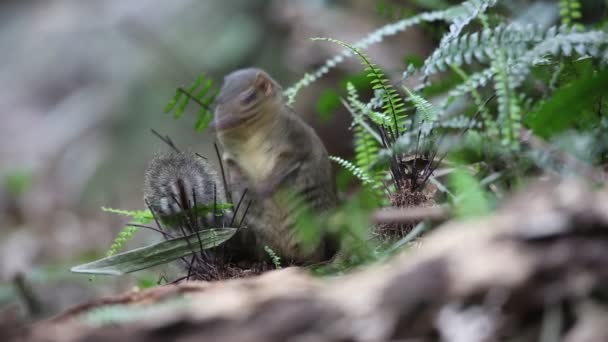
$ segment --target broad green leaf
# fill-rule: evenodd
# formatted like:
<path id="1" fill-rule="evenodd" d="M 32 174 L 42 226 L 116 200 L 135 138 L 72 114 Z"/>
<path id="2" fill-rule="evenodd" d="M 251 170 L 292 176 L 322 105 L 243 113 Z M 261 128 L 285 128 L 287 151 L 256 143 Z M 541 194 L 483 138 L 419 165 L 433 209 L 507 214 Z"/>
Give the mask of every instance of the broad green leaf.
<path id="1" fill-rule="evenodd" d="M 456 217 L 465 218 L 469 218 L 479 216 L 486 214 L 490 211 L 489 195 L 484 190 L 477 179 L 465 171 L 464 169 L 459 168 L 449 175 L 449 179 L 453 192 L 457 197 L 454 204 Z"/>
<path id="2" fill-rule="evenodd" d="M 166 263 L 191 254 L 200 250 L 201 246 L 204 249 L 212 248 L 218 246 L 232 237 L 237 232 L 236 228 L 213 229 L 203 230 L 185 237 L 176 238 L 111 256 L 89 263 L 73 267 L 70 272 L 79 273 L 109 275 L 121 275 L 141 270 L 158 265 Z"/>
<path id="3" fill-rule="evenodd" d="M 585 77 L 570 84 L 556 91 L 552 97 L 541 105 L 538 109 L 527 117 L 526 123 L 532 129 L 534 133 L 544 138 L 546 138 L 562 132 L 581 120 L 581 115 L 585 108 L 590 108 L 598 96 L 604 95 L 608 86 L 608 69 L 594 76 Z"/>

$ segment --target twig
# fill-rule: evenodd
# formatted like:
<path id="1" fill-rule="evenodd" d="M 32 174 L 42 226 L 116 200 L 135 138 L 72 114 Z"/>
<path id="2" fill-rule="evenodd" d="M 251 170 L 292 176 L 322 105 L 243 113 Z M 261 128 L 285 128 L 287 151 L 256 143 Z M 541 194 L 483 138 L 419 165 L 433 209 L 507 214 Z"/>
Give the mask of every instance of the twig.
<path id="1" fill-rule="evenodd" d="M 408 223 L 428 219 L 436 221 L 444 220 L 450 218 L 450 210 L 445 207 L 413 207 L 411 208 L 392 208 L 377 210 L 372 216 L 372 220 L 377 223 Z"/>
<path id="2" fill-rule="evenodd" d="M 208 159 L 199 153 L 198 152 L 194 154 L 196 155 L 196 156 L 204 160 L 208 160 Z"/>
<path id="3" fill-rule="evenodd" d="M 389 254 L 391 254 L 398 250 L 403 246 L 411 242 L 424 233 L 430 228 L 428 222 L 421 222 L 409 232 L 406 236 L 395 243 L 388 251 Z"/>
<path id="4" fill-rule="evenodd" d="M 146 198 L 144 201 L 146 205 L 146 206 L 151 213 L 154 220 L 157 226 L 161 230 L 161 234 L 162 232 L 164 238 L 166 239 L 171 235 L 162 230 L 162 226 L 155 212 L 151 207 L 148 200 Z M 179 258 L 189 267 L 191 267 L 191 264 L 183 257 Z"/>
<path id="5" fill-rule="evenodd" d="M 31 289 L 28 285 L 24 276 L 22 273 L 18 273 L 14 278 L 14 284 L 17 292 L 22 299 L 31 317 L 36 317 L 40 315 L 42 311 L 42 308 L 39 300 Z"/>
<path id="6" fill-rule="evenodd" d="M 244 213 L 241 219 L 237 228 L 238 229 L 240 229 L 245 219 L 250 207 L 252 203 L 252 201 L 251 199 L 248 203 Z"/>
<path id="7" fill-rule="evenodd" d="M 248 191 L 248 188 L 246 188 L 241 196 L 233 213 L 233 217 L 231 221 L 229 226 L 232 227 L 233 227 L 234 222 L 237 214 L 242 203 Z"/>
<path id="8" fill-rule="evenodd" d="M 228 185 L 226 177 L 222 159 L 221 156 L 217 143 L 214 143 L 214 147 L 218 161 L 220 168 L 226 198 L 230 204 L 231 202 L 232 204 L 232 194 Z"/>
<path id="9" fill-rule="evenodd" d="M 176 146 L 173 142 L 168 135 L 163 136 L 159 133 L 153 129 L 151 129 L 151 132 L 175 151 L 179 153 L 181 153 L 181 152 Z"/>
<path id="10" fill-rule="evenodd" d="M 142 228 L 144 228 L 158 232 L 162 234 L 163 236 L 168 237 L 172 239 L 175 238 L 175 237 L 168 233 L 159 229 L 152 227 L 144 225 L 131 223 L 127 223 L 126 226 Z"/>
<path id="11" fill-rule="evenodd" d="M 206 110 L 210 112 L 211 112 L 211 108 L 206 104 L 202 102 L 197 98 L 193 95 L 187 90 L 182 87 L 178 87 L 177 90 L 178 91 L 185 95 L 191 100 L 195 102 L 200 106 Z"/>

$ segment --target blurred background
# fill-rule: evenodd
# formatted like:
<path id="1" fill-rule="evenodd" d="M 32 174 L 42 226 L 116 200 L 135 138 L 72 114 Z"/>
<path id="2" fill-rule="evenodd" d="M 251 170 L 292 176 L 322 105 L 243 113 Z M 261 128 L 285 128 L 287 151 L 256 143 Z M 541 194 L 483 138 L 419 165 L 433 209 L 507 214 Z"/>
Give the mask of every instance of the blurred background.
<path id="1" fill-rule="evenodd" d="M 170 136 L 179 147 L 196 151 L 214 160 L 213 132 L 196 133 L 193 128 L 197 109 L 193 104 L 180 121 L 162 111 L 178 86 L 191 84 L 202 71 L 220 84 L 224 74 L 241 67 L 254 66 L 264 68 L 286 88 L 340 50 L 336 45 L 309 41 L 308 37 L 325 36 L 352 42 L 393 19 L 377 14 L 375 1 L 334 1 L 310 0 L 288 1 L 246 0 L 203 1 L 183 0 L 164 1 L 136 0 L 79 1 L 75 0 L 37 1 L 0 1 L 0 206 L 0 310 L 32 311 L 40 317 L 49 316 L 85 299 L 157 282 L 159 273 L 143 273 L 130 277 L 90 279 L 86 276 L 70 274 L 69 267 L 103 256 L 128 219 L 100 211 L 102 206 L 132 210 L 143 209 L 142 190 L 144 168 L 154 154 L 168 147 L 150 132 L 150 128 Z M 331 154 L 348 157 L 351 150 L 348 114 L 341 108 L 339 97 L 344 94 L 344 77 L 361 74 L 361 66 L 354 60 L 343 64 L 323 79 L 300 93 L 296 103 L 296 111 L 317 128 Z M 435 44 L 427 29 L 413 28 L 371 49 L 370 54 L 374 60 L 397 79 L 405 66 L 404 56 L 426 56 Z M 413 11 L 436 9 L 447 5 L 447 1 L 409 1 Z M 156 241 L 159 235 L 141 230 L 129 244 L 129 248 Z"/>

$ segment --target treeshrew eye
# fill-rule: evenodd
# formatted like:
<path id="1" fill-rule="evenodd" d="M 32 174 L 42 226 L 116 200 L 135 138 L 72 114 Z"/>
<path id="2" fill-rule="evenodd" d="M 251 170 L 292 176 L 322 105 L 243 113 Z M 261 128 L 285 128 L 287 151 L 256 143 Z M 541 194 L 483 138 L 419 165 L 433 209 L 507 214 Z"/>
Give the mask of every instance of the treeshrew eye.
<path id="1" fill-rule="evenodd" d="M 252 103 L 252 102 L 256 100 L 257 96 L 257 94 L 255 90 L 251 90 L 250 92 L 246 93 L 242 100 L 242 103 L 247 105 Z"/>

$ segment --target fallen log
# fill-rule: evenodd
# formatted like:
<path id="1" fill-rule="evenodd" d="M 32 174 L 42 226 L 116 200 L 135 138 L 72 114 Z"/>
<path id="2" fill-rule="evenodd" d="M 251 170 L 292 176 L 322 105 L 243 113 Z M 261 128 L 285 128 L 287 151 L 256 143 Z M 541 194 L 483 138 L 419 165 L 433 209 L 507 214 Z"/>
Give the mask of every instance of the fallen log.
<path id="1" fill-rule="evenodd" d="M 215 282 L 191 282 L 165 286 L 103 299 L 74 308 L 50 320 L 35 324 L 11 338 L 30 341 L 189 341 L 210 340 L 233 341 L 546 341 L 590 342 L 608 341 L 608 189 L 593 190 L 575 181 L 556 185 L 541 185 L 513 198 L 504 208 L 492 216 L 465 221 L 450 221 L 424 239 L 421 247 L 407 250 L 390 262 L 365 268 L 350 275 L 327 279 L 313 278 L 302 269 L 292 268 L 269 272 L 256 277 Z"/>

